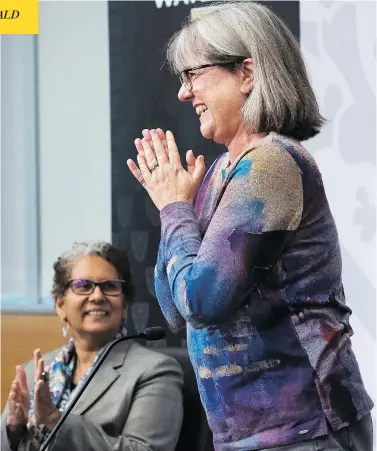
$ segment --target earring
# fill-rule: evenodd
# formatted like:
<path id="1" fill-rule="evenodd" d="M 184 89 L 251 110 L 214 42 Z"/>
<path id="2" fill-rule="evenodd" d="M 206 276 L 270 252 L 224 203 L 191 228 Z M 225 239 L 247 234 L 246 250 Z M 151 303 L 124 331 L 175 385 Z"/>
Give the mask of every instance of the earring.
<path id="1" fill-rule="evenodd" d="M 62 330 L 63 337 L 66 337 L 68 333 L 69 328 L 69 324 L 68 323 L 67 318 L 61 318 Z"/>
<path id="2" fill-rule="evenodd" d="M 127 335 L 126 320 L 127 319 L 126 315 L 122 317 L 119 329 L 117 333 L 115 338 L 119 338 Z"/>

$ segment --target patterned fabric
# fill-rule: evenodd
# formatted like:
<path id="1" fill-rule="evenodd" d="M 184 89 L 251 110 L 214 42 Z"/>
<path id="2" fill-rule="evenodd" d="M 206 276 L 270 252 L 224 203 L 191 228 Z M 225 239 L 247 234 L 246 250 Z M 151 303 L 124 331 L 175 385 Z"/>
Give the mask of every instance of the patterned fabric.
<path id="1" fill-rule="evenodd" d="M 77 359 L 74 342 L 72 337 L 65 346 L 63 346 L 51 364 L 48 370 L 49 380 L 49 385 L 52 402 L 62 414 L 65 411 L 89 376 L 96 364 L 108 345 L 105 345 L 96 355 L 90 367 L 73 390 L 71 390 L 73 377 Z M 30 401 L 28 430 L 32 438 L 32 444 L 38 449 L 51 432 L 45 425 L 37 423 L 34 414 L 34 388 L 30 392 Z M 127 333 L 125 318 L 121 323 L 120 329 L 115 339 L 125 336 Z"/>
<path id="2" fill-rule="evenodd" d="M 349 323 L 350 309 L 346 306 L 341 277 L 341 257 L 336 227 L 326 197 L 320 173 L 311 155 L 296 141 L 271 133 L 257 145 L 247 150 L 231 165 L 227 154 L 221 155 L 208 171 L 198 194 L 194 209 L 189 203 L 179 202 L 167 205 L 161 212 L 161 239 L 155 273 L 155 286 L 160 305 L 168 322 L 176 329 L 187 325 L 188 348 L 197 379 L 200 393 L 214 437 L 216 451 L 255 450 L 300 442 L 327 434 L 329 426 L 336 430 L 354 423 L 371 410 L 373 403 L 365 390 L 351 345 L 352 328 Z"/>

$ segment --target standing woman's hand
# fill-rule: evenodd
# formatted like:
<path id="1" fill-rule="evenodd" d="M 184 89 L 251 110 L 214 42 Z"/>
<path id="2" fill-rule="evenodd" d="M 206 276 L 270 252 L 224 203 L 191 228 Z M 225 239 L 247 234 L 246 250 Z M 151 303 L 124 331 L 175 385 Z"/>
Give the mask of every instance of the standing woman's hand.
<path id="1" fill-rule="evenodd" d="M 198 158 L 189 158 L 194 165 L 191 173 L 185 170 L 182 166 L 181 161 L 175 141 L 172 132 L 166 131 L 166 147 L 159 133 L 155 130 L 151 130 L 150 134 L 153 146 L 153 149 L 146 138 L 134 140 L 139 153 L 137 157 L 138 167 L 132 159 L 127 161 L 128 166 L 135 177 L 146 189 L 152 200 L 160 211 L 168 204 L 181 201 L 186 202 L 193 203 L 198 190 L 205 173 L 204 157 L 200 155 Z"/>
<path id="2" fill-rule="evenodd" d="M 186 153 L 187 172 L 192 175 L 194 171 L 196 164 L 196 158 L 192 150 L 188 150 Z M 166 154 L 168 154 L 168 149 L 167 145 L 166 136 L 164 132 L 161 128 L 157 128 L 156 131 L 160 138 L 164 148 Z M 143 137 L 147 140 L 154 153 L 155 153 L 152 139 L 151 134 L 149 129 L 144 129 L 142 132 Z M 138 153 L 144 155 L 144 152 L 141 140 L 135 140 L 135 143 Z"/>

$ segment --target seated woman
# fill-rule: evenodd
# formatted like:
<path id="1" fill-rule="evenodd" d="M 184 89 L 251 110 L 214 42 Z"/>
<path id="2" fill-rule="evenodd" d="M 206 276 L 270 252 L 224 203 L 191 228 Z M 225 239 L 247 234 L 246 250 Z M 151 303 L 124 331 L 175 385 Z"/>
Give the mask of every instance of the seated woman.
<path id="1" fill-rule="evenodd" d="M 12 384 L 7 405 L 2 416 L 1 429 L 1 447 L 2 451 L 19 450 L 38 450 L 86 379 L 102 352 L 111 341 L 126 333 L 124 325 L 126 312 L 133 295 L 133 287 L 127 254 L 109 244 L 103 242 L 94 244 L 75 244 L 72 250 L 62 255 L 54 265 L 54 280 L 52 294 L 54 298 L 56 311 L 62 322 L 63 335 L 66 336 L 69 328 L 72 337 L 62 349 L 53 351 L 42 357 L 39 349 L 34 351 L 34 359 L 24 366 L 16 366 L 16 377 Z M 182 394 L 183 377 L 180 367 L 174 359 L 145 348 L 129 339 L 115 346 L 60 429 L 52 449 L 76 451 L 92 450 L 143 451 L 173 451 L 178 440 L 183 417 Z"/>

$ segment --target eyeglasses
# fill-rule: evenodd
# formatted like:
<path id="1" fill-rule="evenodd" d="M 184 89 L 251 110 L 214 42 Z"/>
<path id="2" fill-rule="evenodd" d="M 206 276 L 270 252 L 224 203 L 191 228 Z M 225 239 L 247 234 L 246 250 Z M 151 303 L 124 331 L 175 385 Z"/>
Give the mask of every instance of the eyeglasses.
<path id="1" fill-rule="evenodd" d="M 187 91 L 191 91 L 193 88 L 192 81 L 192 77 L 199 74 L 191 73 L 194 71 L 205 68 L 217 66 L 230 66 L 234 65 L 243 61 L 247 57 L 239 57 L 228 61 L 206 64 L 186 69 L 182 71 L 179 77 L 180 83 L 184 86 Z"/>
<path id="2" fill-rule="evenodd" d="M 110 280 L 99 282 L 95 282 L 90 280 L 84 279 L 73 279 L 68 282 L 68 285 L 75 294 L 82 295 L 88 295 L 92 294 L 96 287 L 99 286 L 103 294 L 111 296 L 120 295 L 123 291 L 124 280 Z"/>

